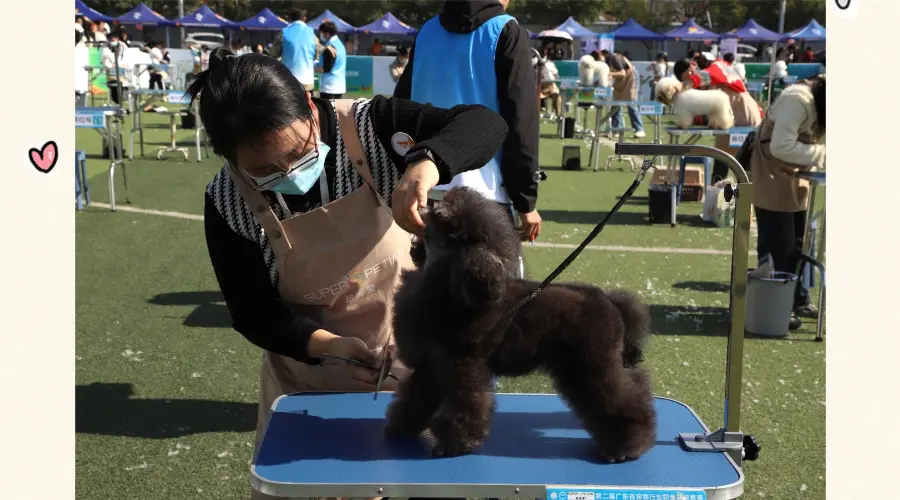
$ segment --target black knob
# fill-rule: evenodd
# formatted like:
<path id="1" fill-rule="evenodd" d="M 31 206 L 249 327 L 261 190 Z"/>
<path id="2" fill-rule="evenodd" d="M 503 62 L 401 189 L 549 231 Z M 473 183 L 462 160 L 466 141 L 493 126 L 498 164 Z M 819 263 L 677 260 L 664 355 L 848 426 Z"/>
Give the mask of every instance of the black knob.
<path id="1" fill-rule="evenodd" d="M 726 184 L 724 188 L 724 193 L 723 191 L 724 198 L 726 202 L 730 202 L 734 196 L 735 194 L 735 190 L 731 184 Z"/>
<path id="2" fill-rule="evenodd" d="M 758 459 L 761 448 L 761 445 L 757 442 L 753 436 L 749 435 L 745 435 L 743 438 L 744 461 L 754 461 Z"/>

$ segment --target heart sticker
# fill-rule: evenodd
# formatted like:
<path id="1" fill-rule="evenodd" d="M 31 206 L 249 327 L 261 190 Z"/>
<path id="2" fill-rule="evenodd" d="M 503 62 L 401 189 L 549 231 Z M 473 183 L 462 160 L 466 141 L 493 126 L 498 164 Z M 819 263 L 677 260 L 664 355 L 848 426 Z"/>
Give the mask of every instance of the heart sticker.
<path id="1" fill-rule="evenodd" d="M 40 150 L 32 147 L 29 151 L 29 157 L 32 165 L 39 171 L 43 173 L 50 173 L 55 166 L 58 158 L 57 145 L 54 141 L 47 141 Z"/>

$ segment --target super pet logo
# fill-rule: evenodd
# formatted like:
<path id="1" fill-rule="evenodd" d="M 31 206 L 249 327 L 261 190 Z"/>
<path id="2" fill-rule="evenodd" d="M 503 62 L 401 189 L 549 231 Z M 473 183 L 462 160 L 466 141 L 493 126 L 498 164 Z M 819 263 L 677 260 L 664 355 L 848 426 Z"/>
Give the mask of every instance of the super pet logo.
<path id="1" fill-rule="evenodd" d="M 375 289 L 374 285 L 363 286 L 365 281 L 385 270 L 390 266 L 395 265 L 399 258 L 399 255 L 391 255 L 385 259 L 367 267 L 354 270 L 348 273 L 339 281 L 327 287 L 325 287 L 311 293 L 304 294 L 304 299 L 312 301 L 319 300 L 328 297 L 337 297 L 342 294 L 347 290 L 363 290 L 369 293 L 373 293 Z"/>

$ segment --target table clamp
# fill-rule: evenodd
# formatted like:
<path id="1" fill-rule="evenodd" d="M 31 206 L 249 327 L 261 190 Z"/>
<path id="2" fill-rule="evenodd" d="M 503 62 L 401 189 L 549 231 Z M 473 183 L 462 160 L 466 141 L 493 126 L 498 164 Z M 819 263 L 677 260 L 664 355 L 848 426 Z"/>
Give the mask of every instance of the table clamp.
<path id="1" fill-rule="evenodd" d="M 738 464 L 742 461 L 754 461 L 758 459 L 761 450 L 761 446 L 752 435 L 745 435 L 741 432 L 728 432 L 723 428 L 711 433 L 681 433 L 678 438 L 680 443 L 687 451 L 696 452 L 729 452 Z M 739 450 L 741 455 L 735 457 Z"/>

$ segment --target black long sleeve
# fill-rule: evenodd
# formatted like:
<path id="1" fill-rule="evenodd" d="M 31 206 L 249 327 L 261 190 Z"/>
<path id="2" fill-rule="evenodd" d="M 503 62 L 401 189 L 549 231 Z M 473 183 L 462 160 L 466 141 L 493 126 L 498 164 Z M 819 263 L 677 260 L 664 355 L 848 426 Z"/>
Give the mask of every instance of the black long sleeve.
<path id="1" fill-rule="evenodd" d="M 539 116 L 536 83 L 532 66 L 529 37 L 525 28 L 515 22 L 508 22 L 499 34 L 495 57 L 495 72 L 497 76 L 499 107 L 499 113 L 507 124 L 509 132 L 503 146 L 503 153 L 500 167 L 504 187 L 514 207 L 518 212 L 527 213 L 535 209 L 538 192 L 537 174 L 538 170 Z M 395 87 L 393 96 L 397 98 L 410 99 L 412 75 L 414 70 L 415 46 L 413 42 L 407 66 Z"/>
<path id="2" fill-rule="evenodd" d="M 498 84 L 499 112 L 509 127 L 509 132 L 504 143 L 500 168 L 504 185 L 513 207 L 520 213 L 528 213 L 535 209 L 538 193 L 538 179 L 539 111 L 535 78 L 531 62 L 531 53 L 529 37 L 525 28 L 512 20 L 504 26 L 498 39 L 495 63 Z"/>
<path id="3" fill-rule="evenodd" d="M 236 233 L 219 212 L 212 197 L 207 194 L 205 201 L 205 232 L 211 262 L 232 318 L 234 328 L 252 343 L 264 349 L 307 363 L 318 362 L 307 355 L 308 340 L 314 331 L 323 327 L 314 320 L 288 308 L 272 284 L 259 244 Z M 425 147 L 433 152 L 440 174 L 440 183 L 447 183 L 458 173 L 479 168 L 499 151 L 507 132 L 505 122 L 496 114 L 481 106 L 457 106 L 448 110 L 399 99 L 376 96 L 370 101 L 368 113 L 372 121 L 372 130 L 386 152 L 386 161 L 370 164 L 376 178 L 394 179 L 395 175 L 386 175 L 378 169 L 396 169 L 398 176 L 405 171 L 404 159 L 391 147 L 391 138 L 396 131 L 406 133 L 416 142 L 415 148 Z M 322 100 L 314 99 L 320 116 L 322 139 L 332 148 L 326 159 L 325 169 L 332 199 L 337 199 L 336 172 L 336 120 L 332 107 Z M 303 213 L 319 205 L 322 199 L 317 188 L 304 195 L 283 195 L 283 199 L 294 214 Z M 394 186 L 388 182 L 378 185 L 382 196 L 389 204 Z"/>
<path id="4" fill-rule="evenodd" d="M 326 49 L 322 53 L 321 57 L 323 62 L 323 72 L 327 73 L 331 71 L 336 61 L 336 57 L 334 51 Z"/>

